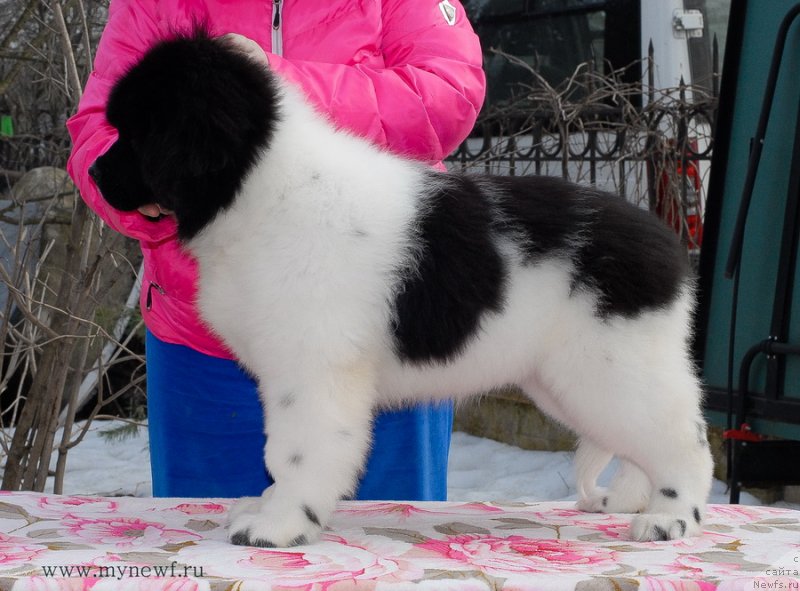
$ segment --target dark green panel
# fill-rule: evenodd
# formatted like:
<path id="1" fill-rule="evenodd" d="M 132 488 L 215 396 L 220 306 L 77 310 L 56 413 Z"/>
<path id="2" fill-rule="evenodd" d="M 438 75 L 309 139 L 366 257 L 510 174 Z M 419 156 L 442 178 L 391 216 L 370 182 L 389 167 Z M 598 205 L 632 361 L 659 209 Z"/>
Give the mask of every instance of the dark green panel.
<path id="1" fill-rule="evenodd" d="M 713 239 L 704 244 L 702 284 L 698 352 L 702 362 L 703 376 L 711 391 L 724 391 L 727 385 L 728 360 L 733 282 L 723 276 L 732 234 L 739 207 L 752 139 L 755 133 L 765 88 L 765 84 L 778 28 L 783 17 L 798 1 L 772 0 L 767 3 L 740 0 L 733 3 L 731 11 L 732 29 L 729 34 L 721 100 L 720 126 L 730 126 L 719 130 L 708 204 L 708 235 Z M 790 29 L 747 224 L 742 256 L 735 355 L 736 380 L 738 375 L 738 362 L 749 348 L 769 336 L 781 238 L 800 95 L 800 21 L 799 17 Z M 786 397 L 800 400 L 800 357 L 789 357 L 784 383 Z M 800 272 L 796 272 L 790 342 L 800 343 Z M 765 390 L 765 364 L 762 356 L 756 363 L 750 388 L 757 393 Z M 762 429 L 787 436 L 786 425 L 773 428 L 762 422 Z M 800 426 L 794 425 L 787 430 L 793 437 L 800 438 Z"/>

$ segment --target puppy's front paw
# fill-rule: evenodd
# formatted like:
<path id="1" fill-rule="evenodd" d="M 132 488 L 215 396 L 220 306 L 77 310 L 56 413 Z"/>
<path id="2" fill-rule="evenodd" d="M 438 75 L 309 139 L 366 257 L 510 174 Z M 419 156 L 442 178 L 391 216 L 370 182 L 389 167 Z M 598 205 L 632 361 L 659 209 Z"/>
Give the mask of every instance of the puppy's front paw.
<path id="1" fill-rule="evenodd" d="M 632 538 L 637 541 L 664 541 L 699 535 L 702 531 L 699 522 L 693 519 L 684 519 L 680 515 L 666 514 L 642 514 L 636 516 L 632 521 L 630 531 Z"/>
<path id="2" fill-rule="evenodd" d="M 314 542 L 319 537 L 322 527 L 320 518 L 310 505 L 277 501 L 272 495 L 266 494 L 261 497 L 245 498 L 236 503 L 230 512 L 228 537 L 231 544 L 267 548 L 296 546 Z"/>

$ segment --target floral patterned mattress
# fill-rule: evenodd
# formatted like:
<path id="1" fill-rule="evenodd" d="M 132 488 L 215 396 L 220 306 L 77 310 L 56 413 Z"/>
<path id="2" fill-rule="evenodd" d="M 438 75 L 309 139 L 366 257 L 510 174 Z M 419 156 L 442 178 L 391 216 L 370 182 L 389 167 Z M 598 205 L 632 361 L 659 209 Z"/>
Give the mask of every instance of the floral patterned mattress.
<path id="1" fill-rule="evenodd" d="M 283 590 L 332 591 L 361 590 L 387 591 L 570 590 L 746 590 L 767 589 L 800 590 L 800 512 L 786 509 L 719 505 L 711 506 L 703 537 L 669 542 L 632 543 L 625 536 L 630 516 L 581 513 L 567 503 L 504 504 L 500 503 L 455 503 L 343 502 L 320 543 L 288 549 L 263 549 L 233 546 L 225 542 L 225 521 L 229 500 L 76 497 L 0 491 L 0 589 L 26 590 L 215 591 Z"/>

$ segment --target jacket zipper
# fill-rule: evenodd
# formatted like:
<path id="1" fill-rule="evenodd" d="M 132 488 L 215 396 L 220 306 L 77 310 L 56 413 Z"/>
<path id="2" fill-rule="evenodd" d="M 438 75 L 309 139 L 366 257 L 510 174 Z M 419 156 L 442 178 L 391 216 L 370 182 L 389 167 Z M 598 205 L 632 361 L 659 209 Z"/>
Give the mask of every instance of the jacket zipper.
<path id="1" fill-rule="evenodd" d="M 153 301 L 152 298 L 152 290 L 155 288 L 158 293 L 163 296 L 166 295 L 165 290 L 158 284 L 150 280 L 148 287 L 146 297 L 146 310 L 149 311 L 151 310 Z"/>
<path id="2" fill-rule="evenodd" d="M 282 56 L 283 52 L 282 33 L 282 6 L 283 0 L 273 0 L 272 38 L 272 53 Z"/>

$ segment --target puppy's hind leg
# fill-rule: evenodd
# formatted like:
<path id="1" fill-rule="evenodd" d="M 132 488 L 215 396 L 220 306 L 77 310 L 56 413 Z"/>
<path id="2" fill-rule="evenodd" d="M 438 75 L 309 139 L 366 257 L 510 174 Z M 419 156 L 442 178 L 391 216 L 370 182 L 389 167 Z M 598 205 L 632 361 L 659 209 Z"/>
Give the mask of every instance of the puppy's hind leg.
<path id="1" fill-rule="evenodd" d="M 677 364 L 666 363 L 641 368 L 640 389 L 631 392 L 631 383 L 621 384 L 615 406 L 616 414 L 607 414 L 607 443 L 618 455 L 623 455 L 646 475 L 651 486 L 649 499 L 643 513 L 634 517 L 631 526 L 631 536 L 638 541 L 668 540 L 700 534 L 703 514 L 712 482 L 713 462 L 705 435 L 705 424 L 700 407 L 700 388 L 687 359 Z"/>
<path id="2" fill-rule="evenodd" d="M 637 455 L 636 460 L 649 477 L 652 484 L 652 492 L 645 512 L 633 519 L 631 526 L 631 535 L 636 540 L 642 541 L 675 539 L 683 536 L 700 534 L 706 504 L 712 483 L 713 461 L 705 435 L 706 431 L 704 419 L 698 414 L 687 413 L 662 418 L 657 433 L 653 433 L 654 443 Z"/>
<path id="3" fill-rule="evenodd" d="M 684 334 L 674 327 L 669 313 L 597 325 L 582 333 L 575 328 L 576 339 L 569 338 L 562 346 L 552 348 L 540 370 L 541 378 L 559 411 L 561 420 L 596 446 L 630 462 L 609 489 L 623 492 L 615 510 L 636 510 L 646 481 L 637 468 L 649 479 L 651 494 L 643 513 L 634 517 L 631 528 L 632 537 L 640 541 L 670 539 L 699 534 L 705 505 L 711 485 L 713 464 L 705 435 L 705 425 L 700 406 L 700 386 L 686 354 Z M 597 508 L 597 497 L 587 502 L 587 508 L 602 509 L 601 497 Z M 584 345 L 591 338 L 592 347 Z"/>
<path id="4" fill-rule="evenodd" d="M 577 505 L 580 510 L 591 512 L 614 513 L 637 513 L 646 509 L 652 486 L 646 474 L 634 464 L 619 457 L 619 466 L 612 479 L 608 489 L 596 486 L 597 479 L 612 458 L 612 454 L 601 449 L 583 437 L 577 449 L 575 460 L 579 497 Z"/>
<path id="5" fill-rule="evenodd" d="M 578 497 L 578 508 L 583 511 L 596 512 L 602 512 L 601 508 L 594 508 L 597 504 L 601 506 L 607 504 L 607 500 L 603 502 L 605 490 L 597 487 L 597 480 L 613 458 L 613 454 L 602 449 L 585 437 L 579 439 L 574 459 Z"/>

